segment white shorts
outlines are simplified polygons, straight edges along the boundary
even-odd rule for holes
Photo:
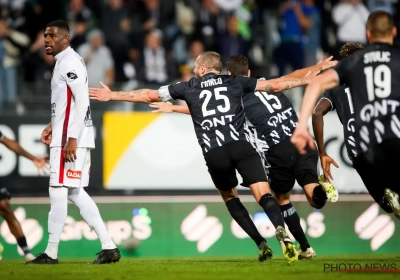
[[[50,179],[49,186],[62,186],[75,188],[84,187],[88,186],[89,182],[91,161],[90,154],[90,149],[86,148],[77,148],[76,154],[77,158],[74,162],[64,162],[63,149],[62,147],[50,147]]]

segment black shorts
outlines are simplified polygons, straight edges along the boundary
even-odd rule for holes
[[[242,140],[237,141],[233,141],[222,146],[211,150],[204,155],[205,161],[212,179],[217,189],[224,191],[228,191],[234,188],[238,185],[238,180],[236,174],[236,169],[243,178],[243,184],[246,186],[259,182],[268,182],[260,156],[249,142]]]
[[[0,188],[0,201],[2,200],[9,199],[7,200],[11,199],[11,195],[9,191],[6,188],[2,187],[4,188]]]
[[[290,141],[290,137],[286,139],[270,148],[266,153],[266,158],[270,166],[269,171],[270,185],[272,190],[276,193],[283,194],[289,192],[293,189],[296,180],[301,187],[311,183],[318,183],[318,173],[317,169],[318,161],[318,154],[317,150],[307,150],[307,154],[301,155]]]
[[[397,163],[400,157],[400,139],[390,139],[382,141],[382,143],[371,148],[365,153],[358,155],[354,161],[354,167],[357,171],[363,181],[365,186],[375,201],[380,203],[384,194],[385,188],[389,188],[400,194],[400,185],[397,179],[397,172],[399,172],[399,164]]]

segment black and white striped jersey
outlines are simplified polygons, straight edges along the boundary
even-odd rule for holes
[[[338,75],[340,84],[345,84],[349,86],[352,98],[352,103],[354,107],[355,119],[355,133],[357,152],[359,154],[366,152],[373,146],[382,142],[383,140],[400,138],[400,70],[399,66],[400,62],[400,48],[396,46],[392,46],[386,43],[375,43],[368,46],[352,55],[341,60],[338,65],[334,68]]]
[[[218,75],[214,73],[209,73],[201,77],[193,78],[189,81],[161,87],[159,91],[162,100],[178,99],[185,100],[189,108],[193,122],[198,141],[204,153],[228,143],[232,141],[242,140],[246,140],[244,132],[245,117],[242,105],[242,96],[254,94],[257,84],[257,79],[232,75]]]
[[[322,96],[323,99],[327,99],[331,104],[331,111],[336,110],[338,115],[339,119],[343,126],[344,140],[348,155],[352,161],[357,156],[355,140],[355,130],[354,126],[355,122],[354,113],[354,107],[352,101],[350,89],[347,85],[342,85],[331,90],[324,92]]]
[[[257,131],[258,137],[263,143],[264,149],[268,149],[277,144],[290,137],[297,125],[298,117],[289,99],[282,92],[274,93],[269,93],[256,91],[254,94],[248,94],[243,97],[243,104],[246,118],[253,124]]]

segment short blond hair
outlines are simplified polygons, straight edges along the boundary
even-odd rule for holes
[[[222,70],[222,62],[221,57],[217,52],[213,52],[209,51],[201,54],[198,59],[198,64],[204,64],[206,68],[210,71],[214,71],[221,72]]]

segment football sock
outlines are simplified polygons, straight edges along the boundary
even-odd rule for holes
[[[27,244],[26,238],[27,237],[23,236],[17,239],[17,243],[19,246],[23,251],[25,255],[29,253],[30,253],[30,249]]]
[[[280,208],[276,200],[273,196],[274,195],[267,193],[269,194],[264,194],[260,199],[258,204],[262,207],[276,229],[278,226],[282,226],[284,229],[284,221],[281,212]]]
[[[252,239],[256,244],[258,246],[261,242],[266,240],[260,235],[254,223],[250,217],[248,212],[246,208],[244,207],[239,198],[234,198],[227,201],[226,205],[232,217],[237,223]]]
[[[48,245],[45,252],[49,257],[53,259],[57,259],[58,255],[58,247],[65,222],[67,216],[68,202],[67,198],[68,194],[68,189],[63,187],[50,187],[49,192],[51,207],[48,218],[48,226],[49,238]]]
[[[312,199],[313,201],[316,205],[315,209],[321,209],[325,205],[327,201],[327,197],[325,192],[322,186],[320,184],[313,189]]]
[[[89,226],[91,228],[96,232],[100,240],[103,249],[115,249],[116,247],[115,243],[112,240],[108,232],[100,214],[97,206],[92,199],[83,188],[70,188],[68,191],[68,199],[72,201],[79,209],[81,215]]]
[[[288,203],[288,204],[280,206],[284,220],[289,230],[292,234],[293,236],[299,243],[302,251],[306,251],[310,246],[303,230],[300,223],[300,218],[296,210],[291,203]]]

